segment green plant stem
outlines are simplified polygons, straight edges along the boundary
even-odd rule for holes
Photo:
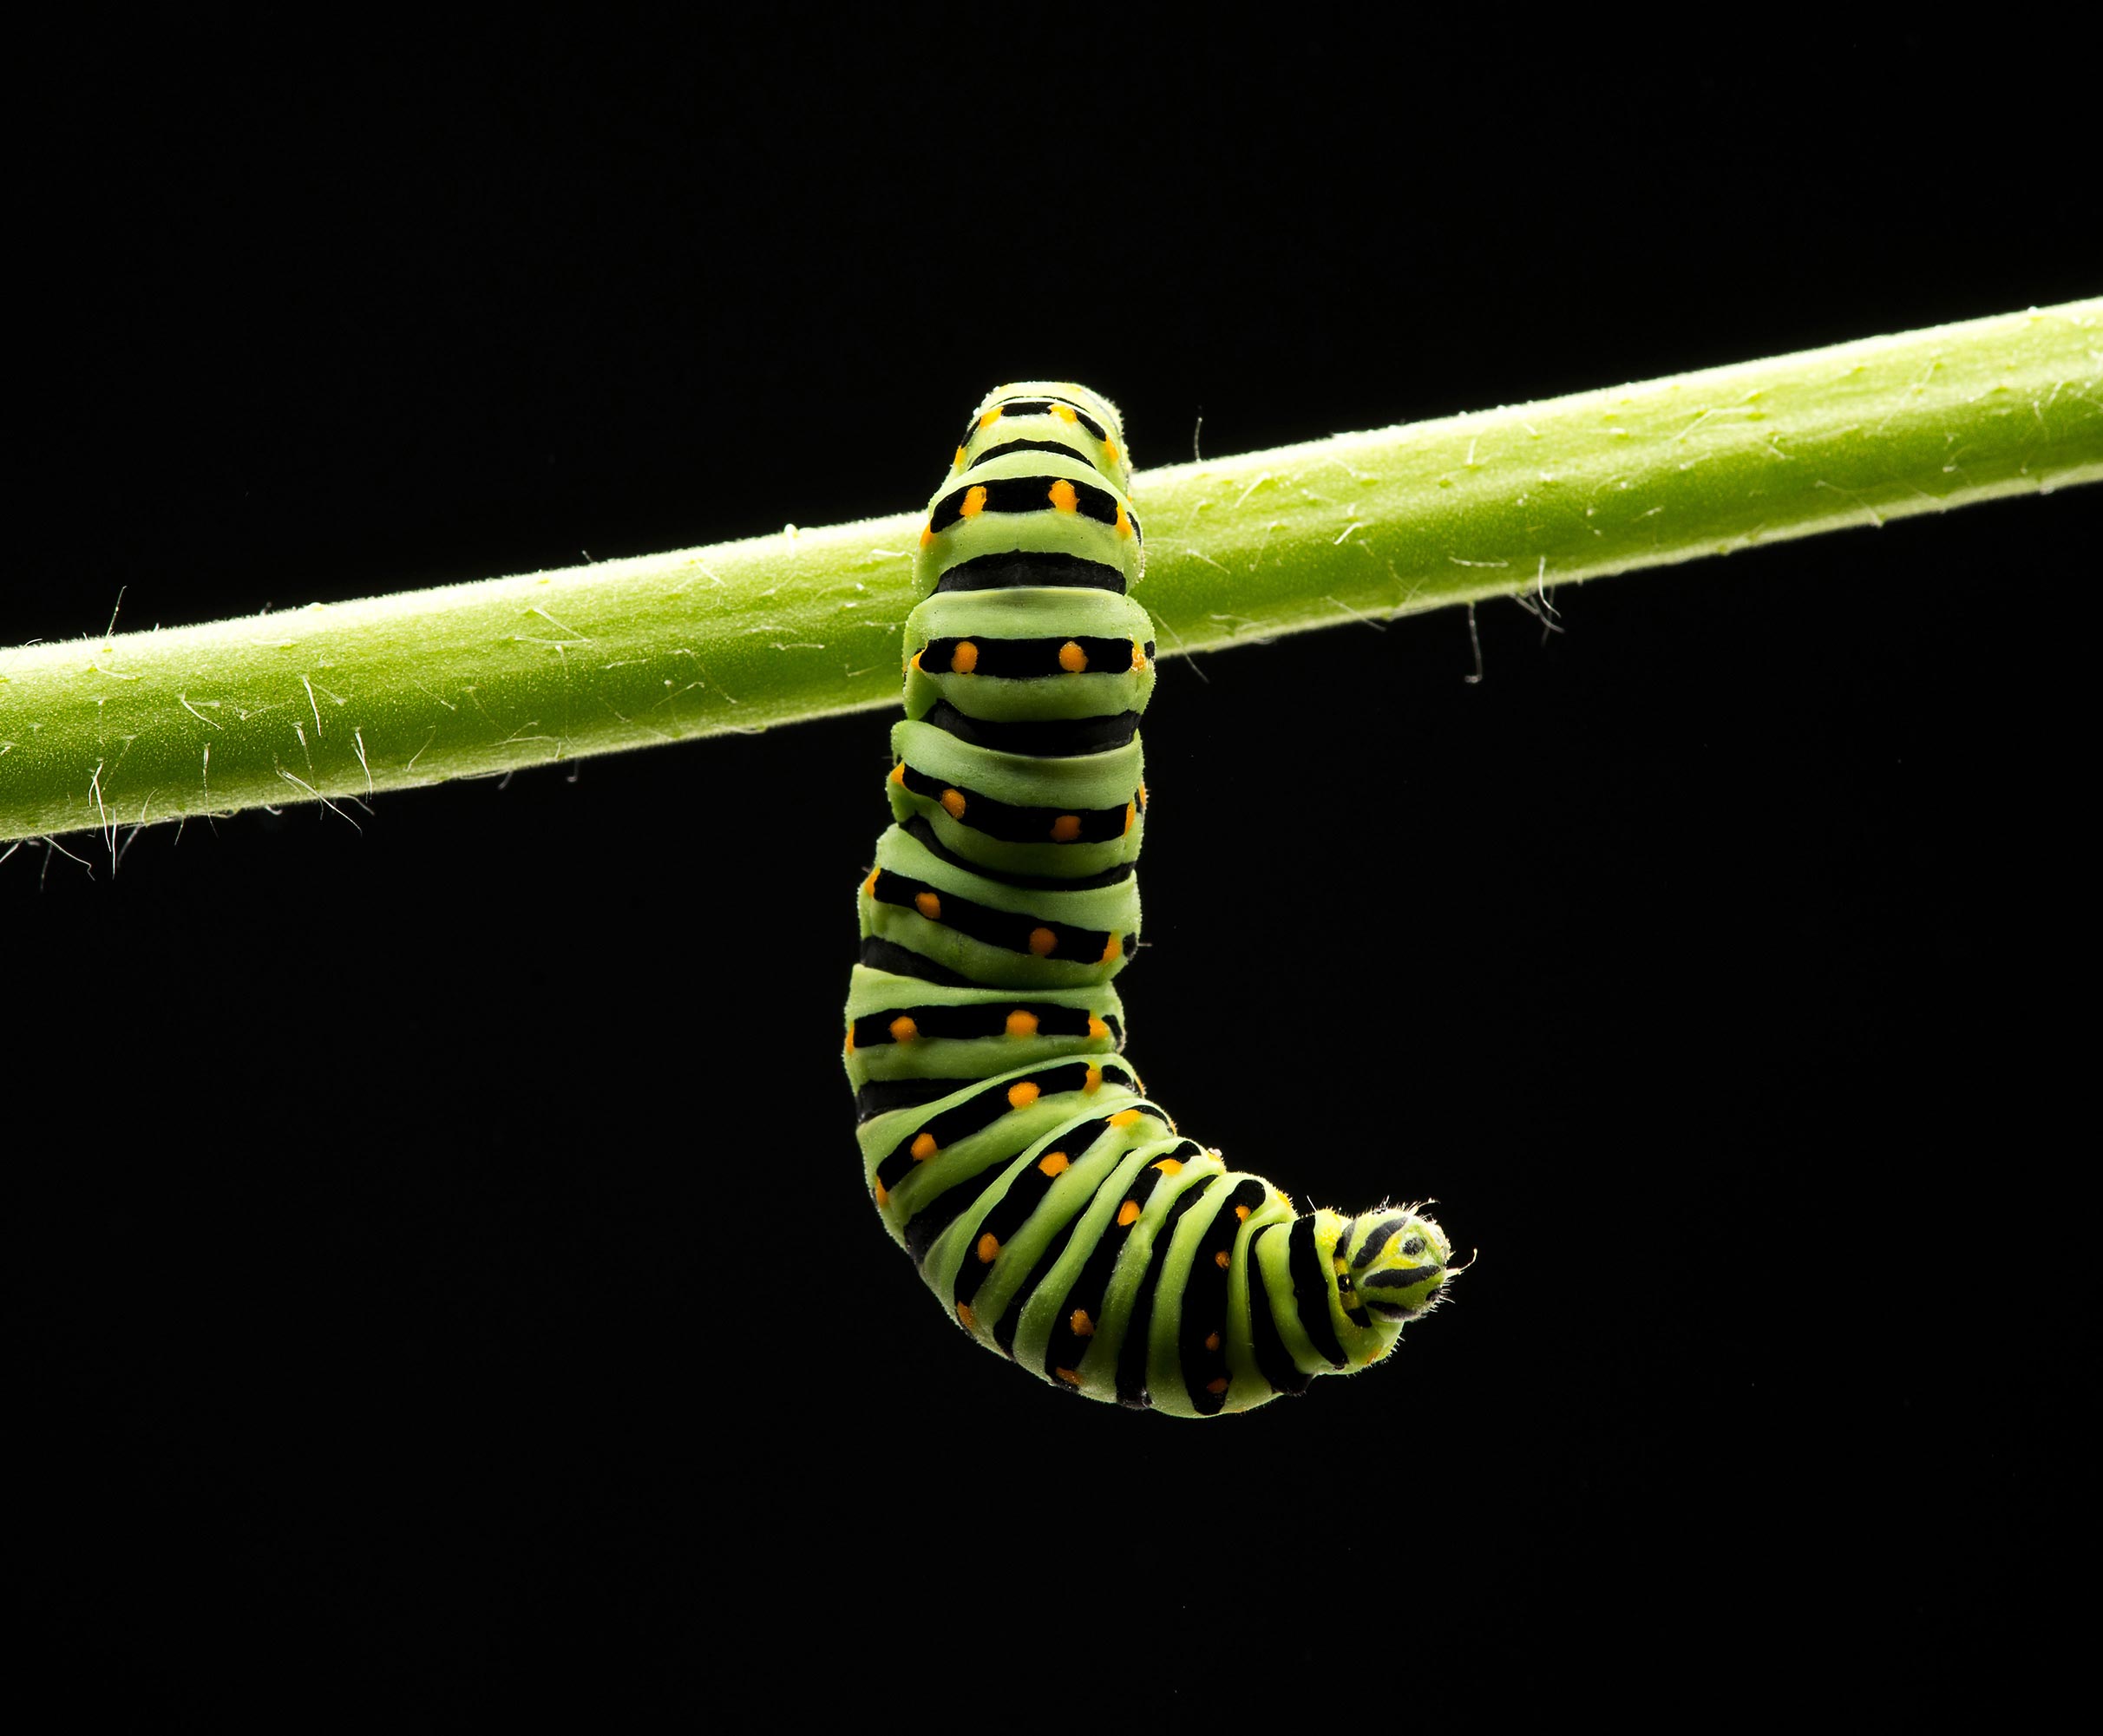
[[[1133,491],[1147,535],[1146,601],[1169,656],[1565,584],[1802,535],[2103,478],[2103,298],[1142,475]],[[114,849],[118,829],[207,812],[346,796],[896,703],[918,514],[225,622],[0,651],[0,840],[100,828]]]

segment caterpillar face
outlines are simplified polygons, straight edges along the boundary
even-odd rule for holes
[[[1437,1225],[1410,1208],[1384,1208],[1353,1220],[1327,1210],[1297,1213],[1281,1190],[1183,1135],[1124,1057],[1124,1013],[1112,981],[1130,963],[1141,924],[1136,872],[1148,809],[1139,724],[1156,684],[1154,624],[1132,594],[1143,575],[1143,532],[1128,496],[1131,466],[1115,406],[1073,383],[1025,382],[991,392],[969,418],[922,524],[916,564],[920,599],[905,627],[905,720],[895,726],[887,795],[894,815],[861,888],[862,949],[848,1001],[845,1064],[856,1094],[865,1172],[875,1208],[959,1327],[1060,1392],[1196,1418],[1247,1409],[1386,1358],[1405,1322],[1430,1309],[1450,1276],[1450,1246]]]
[[[1352,1224],[1338,1243],[1339,1289],[1376,1320],[1401,1322],[1418,1316],[1434,1306],[1451,1274],[1451,1245],[1437,1223],[1409,1207],[1365,1215]]]

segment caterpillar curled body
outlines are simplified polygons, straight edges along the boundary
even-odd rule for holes
[[[1129,499],[1130,468],[1115,408],[1071,383],[1026,383],[999,388],[975,411],[920,534],[917,596],[906,631],[905,718],[894,728],[889,826],[860,892],[861,953],[849,991],[846,1050],[866,1174],[877,1209],[952,1316],[970,1335],[1059,1388],[1187,1417],[1241,1411],[1386,1357],[1405,1323],[1435,1304],[1449,1275],[1451,1247],[1436,1223],[1411,1208],[1297,1213],[1280,1189],[1181,1134],[1124,1058],[1124,1012],[1111,982],[1128,961],[1140,919],[1135,868],[1146,822],[1139,722],[1156,679],[1152,624],[1130,592],[1142,576],[1143,533]]]

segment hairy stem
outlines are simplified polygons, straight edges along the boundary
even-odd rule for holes
[[[1147,534],[1146,601],[1169,655],[1559,585],[1801,535],[2103,478],[2103,298],[1142,475],[1133,488]],[[0,651],[0,841],[91,828],[105,832],[182,816],[370,792],[896,703],[918,514],[203,626]]]

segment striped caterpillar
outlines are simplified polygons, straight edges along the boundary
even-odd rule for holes
[[[1433,1307],[1449,1275],[1450,1245],[1437,1224],[1412,1208],[1297,1214],[1280,1189],[1181,1135],[1123,1057],[1123,1008],[1112,986],[1140,926],[1136,875],[1147,803],[1138,724],[1156,678],[1151,620],[1129,593],[1142,576],[1143,534],[1128,499],[1130,468],[1115,408],[1072,383],[1024,383],[996,390],[973,415],[919,538],[917,604],[906,626],[905,719],[894,727],[889,826],[860,894],[861,953],[849,991],[846,1051],[868,1182],[883,1221],[964,1331],[1059,1388],[1185,1417],[1242,1411],[1386,1357],[1406,1321]]]

